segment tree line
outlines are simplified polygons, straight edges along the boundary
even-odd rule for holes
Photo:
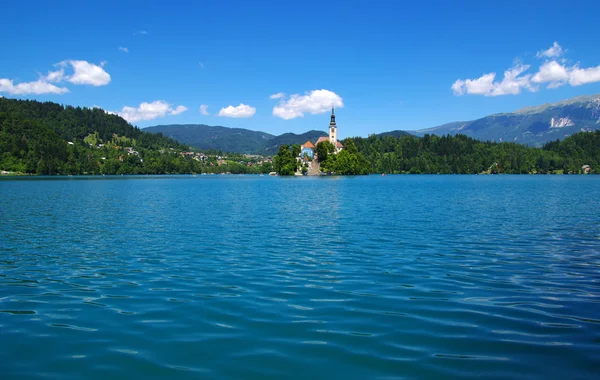
[[[363,154],[368,162],[370,173],[474,174],[483,173],[528,174],[544,174],[553,173],[576,174],[581,173],[583,165],[588,165],[597,172],[600,161],[600,131],[593,132],[581,132],[571,136],[562,141],[557,140],[546,144],[543,148],[535,148],[508,142],[500,143],[477,140],[464,135],[446,136],[425,135],[421,138],[413,136],[404,136],[396,137],[390,136],[380,137],[372,135],[367,138],[356,137],[352,139],[356,145],[359,152]]]
[[[190,173],[267,173],[273,169],[283,176],[306,171],[306,165],[296,159],[301,149],[298,145],[282,145],[273,162],[250,159],[242,155],[216,153],[200,159],[196,156],[182,153],[192,149],[160,134],[152,134],[133,126],[120,117],[96,108],[64,106],[54,103],[0,98],[0,170],[32,174],[145,174]],[[589,165],[594,173],[600,172],[600,131],[578,133],[560,141],[551,141],[540,149],[514,143],[500,143],[476,140],[463,135],[447,136],[426,135],[421,138],[410,135],[356,137],[343,140],[344,149],[335,155],[333,145],[328,142],[318,144],[316,149],[322,172],[341,174],[402,173],[454,174],[501,173],[515,174],[546,173],[579,174],[584,165]]]
[[[515,143],[499,143],[487,141],[480,141],[464,135],[447,135],[441,136],[425,134],[422,138],[410,135],[398,136],[372,135],[366,138],[356,137],[343,140],[344,149],[335,155],[333,145],[328,142],[319,143],[315,149],[323,172],[346,175],[383,173],[396,174],[478,174],[482,173],[529,174],[581,174],[585,165],[589,165],[592,173],[598,173],[600,166],[600,131],[576,133],[562,141],[557,140],[548,143],[541,148],[535,148]],[[293,153],[300,152],[283,145],[274,161],[276,171],[283,175],[292,175],[298,167]]]

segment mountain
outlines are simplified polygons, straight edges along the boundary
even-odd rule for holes
[[[160,125],[146,128],[143,130],[152,133],[161,133],[165,136],[172,138],[184,144],[203,150],[220,150],[226,152],[255,153],[262,149],[266,142],[275,137],[269,133],[238,128],[231,128],[220,126],[215,126],[188,124],[183,125]]]
[[[302,144],[308,141],[315,142],[320,137],[329,135],[325,132],[316,130],[312,130],[301,134],[287,133],[274,137],[270,140],[267,143],[263,148],[262,152],[276,153],[279,147],[284,144],[290,145],[297,144]]]
[[[313,141],[322,136],[327,136],[327,132],[314,130],[301,134],[287,133],[277,136],[272,135],[268,133],[238,128],[231,128],[220,126],[215,126],[187,124],[188,125],[161,125],[145,128],[144,131],[155,133],[161,133],[165,136],[172,138],[183,144],[189,145],[201,150],[219,150],[226,152],[249,153],[271,155],[276,153],[280,145],[285,144],[291,145],[296,144],[301,144],[309,140]]]
[[[487,116],[476,120],[452,122],[431,128],[408,132],[397,130],[377,134],[378,137],[392,136],[396,138],[413,134],[419,136],[427,134],[442,135],[451,135],[462,134],[479,140],[501,142],[514,142],[539,147],[550,141],[563,140],[567,137],[581,131],[591,131],[600,129],[600,93],[599,95],[583,96],[537,106],[524,108],[510,113],[501,113]],[[275,154],[279,146],[283,144],[293,145],[316,140],[322,136],[328,136],[325,131],[312,130],[302,134],[287,133],[277,136],[263,132],[237,128],[189,124],[187,125],[162,125],[145,128],[144,131],[163,134],[184,144],[203,150],[220,150],[225,152],[250,153],[269,155]]]
[[[395,130],[393,131],[385,132],[375,135],[379,137],[384,137],[391,136],[397,138],[403,136],[411,136],[412,134],[408,132],[401,130]]]
[[[591,131],[600,129],[600,93],[599,95],[583,96],[573,98],[554,103],[550,103],[532,107],[523,108],[511,113],[503,113],[491,115],[472,121],[454,122],[431,128],[414,131],[417,135],[421,136],[425,134],[446,135],[464,134],[479,140],[514,142],[535,146],[542,146],[544,143],[558,139],[562,140],[566,137],[581,131]]]

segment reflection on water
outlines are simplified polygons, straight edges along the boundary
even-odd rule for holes
[[[2,334],[0,357],[2,372],[8,376],[97,377],[121,376],[152,377],[339,377],[347,378],[402,377],[436,378],[459,377],[537,377],[570,378],[594,377],[600,357],[600,186],[596,177],[470,176],[398,176],[347,178],[281,178],[250,176],[134,177],[115,180],[0,180],[0,327]]]

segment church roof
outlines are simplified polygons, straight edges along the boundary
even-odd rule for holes
[[[326,136],[320,136],[315,145],[319,144],[320,142],[329,141],[329,138]]]
[[[343,144],[339,141],[337,141],[337,148],[343,148]]]
[[[315,148],[315,146],[311,143],[313,142],[308,141],[302,145],[301,148]]]

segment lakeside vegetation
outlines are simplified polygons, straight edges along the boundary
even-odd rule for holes
[[[535,148],[508,142],[500,143],[481,141],[463,135],[449,136],[425,135],[421,138],[410,136],[403,136],[396,138],[389,136],[383,137],[371,136],[367,138],[358,137],[351,139],[369,163],[370,173],[459,174],[497,173],[514,174],[581,174],[583,165],[589,165],[593,172],[597,172],[600,162],[600,131],[577,133],[563,140],[548,143],[542,148]]]
[[[299,145],[281,145],[272,162],[268,157],[212,151],[199,152],[159,133],[150,133],[133,126],[120,117],[96,108],[92,109],[59,105],[55,103],[0,98],[0,170],[14,174],[67,175],[90,174],[161,174],[222,173],[247,174],[268,173],[273,170],[282,175],[292,175],[306,171],[306,165],[296,159],[300,151]],[[334,155],[334,146],[328,142],[318,143],[316,150],[321,172],[344,175],[383,173],[464,174],[492,173],[521,174],[582,174],[584,165],[589,165],[592,173],[598,173],[600,165],[600,131],[576,133],[562,141],[549,142],[540,149],[514,143],[483,142],[463,135],[450,136],[374,135],[365,138],[359,137],[343,139],[344,150]]]
[[[321,172],[326,173],[333,173],[341,175],[358,175],[369,174],[369,168],[368,163],[362,154],[358,150],[351,139],[346,139],[344,143],[345,148],[337,154],[333,154],[335,150],[334,146],[328,141],[324,141],[317,144],[316,148],[317,158],[319,162]],[[298,159],[301,150],[299,145],[295,144],[291,146],[284,144],[279,149],[278,153],[273,159],[274,170],[280,175],[288,176],[295,175],[299,172],[303,174],[307,173],[307,165]]]
[[[598,173],[600,161],[600,131],[576,133],[562,141],[557,140],[546,144],[540,149],[514,143],[483,142],[463,135],[447,136],[425,135],[421,138],[410,135],[396,136],[373,135],[366,138],[356,137],[343,140],[344,149],[337,154],[333,154],[333,146],[329,143],[321,143],[316,147],[317,154],[321,162],[321,171],[344,175],[385,173],[394,174],[478,174],[482,173],[499,174],[579,174],[584,172],[583,166],[589,165],[592,173]],[[279,163],[286,162],[283,166],[274,166],[280,175],[293,175],[291,157],[287,157],[293,151],[285,148],[286,157],[281,156],[282,149],[274,160]]]

